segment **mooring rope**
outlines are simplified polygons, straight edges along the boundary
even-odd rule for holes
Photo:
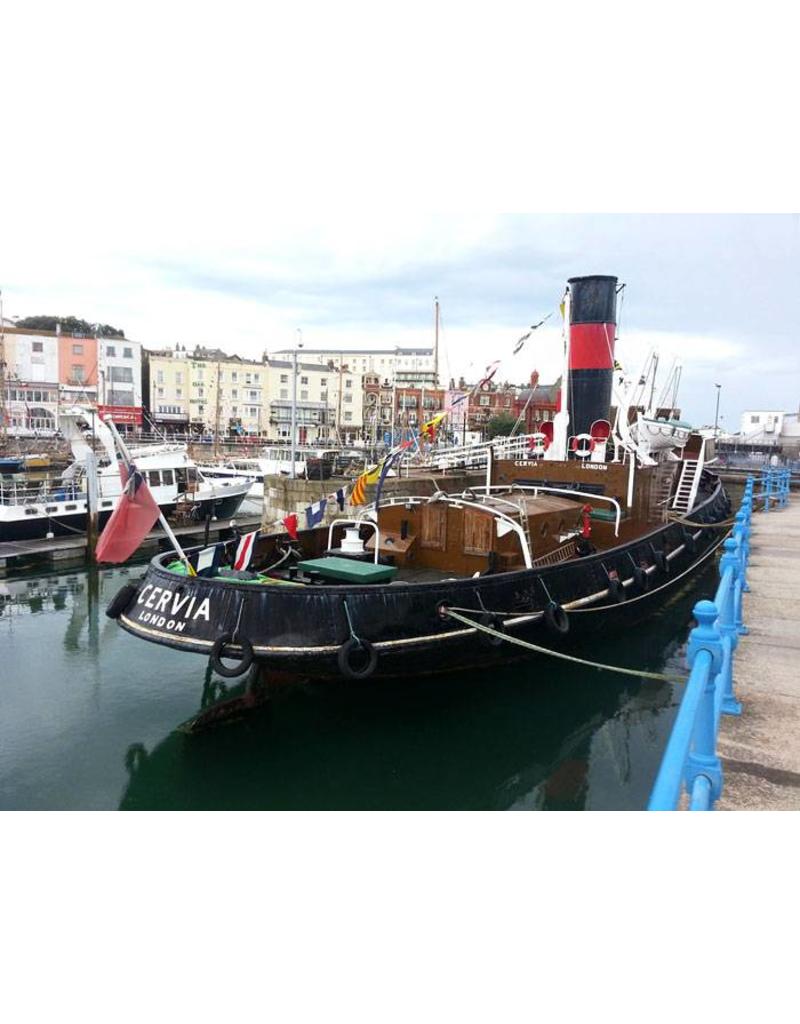
[[[641,678],[673,683],[682,683],[686,682],[686,677],[625,668],[592,661],[540,646],[499,631],[467,618],[448,607],[442,605],[441,614],[446,615],[462,623],[494,637],[534,652],[551,656],[563,660],[593,668]]]
[[[674,517],[670,516],[668,521],[686,526],[707,529],[728,529],[735,524],[735,518],[731,518],[720,522],[705,522],[694,521],[680,517]]]

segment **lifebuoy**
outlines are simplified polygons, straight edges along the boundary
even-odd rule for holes
[[[106,616],[114,620],[118,619],[128,606],[138,590],[138,586],[132,583],[128,583],[123,586],[112,599],[109,603],[106,609]]]
[[[547,439],[543,433],[534,433],[529,440],[529,450],[532,457],[536,459],[543,458],[547,448]]]
[[[504,632],[504,623],[502,617],[489,613],[485,613],[480,616],[478,621],[482,625],[490,628],[498,632]],[[487,646],[494,647],[500,646],[504,643],[504,639],[479,631],[478,634],[480,641]]]
[[[558,635],[566,635],[569,631],[569,620],[566,612],[562,606],[555,601],[551,601],[546,607],[544,611],[544,617],[547,628],[552,632]]]
[[[576,457],[582,459],[587,458],[591,455],[595,448],[595,441],[589,433],[582,433],[571,438],[571,450]],[[579,445],[579,442],[584,442],[583,446]]]
[[[339,649],[337,653],[337,664],[342,675],[351,679],[365,679],[372,675],[377,665],[378,655],[372,644],[365,640],[355,638],[351,636]],[[354,663],[352,656],[357,651],[362,651],[366,654],[367,660],[360,668]]]
[[[620,578],[610,578],[608,582],[608,592],[609,596],[614,602],[619,603],[624,602],[626,597],[625,593],[625,589]]]
[[[645,594],[649,589],[650,583],[650,579],[645,569],[640,566],[634,569],[633,577],[640,592]]]
[[[232,634],[225,633],[215,641],[210,654],[210,663],[215,672],[224,678],[235,678],[247,672],[253,662],[254,654],[251,642],[245,637],[240,638],[237,642],[242,651],[242,658],[236,665],[229,667],[222,663],[225,649],[233,640]]]

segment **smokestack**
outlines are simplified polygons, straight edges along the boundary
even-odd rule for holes
[[[597,420],[609,420],[613,377],[616,319],[617,277],[596,275],[569,279],[571,299],[569,370],[567,388],[570,418],[569,431],[572,436],[590,432],[591,424]]]

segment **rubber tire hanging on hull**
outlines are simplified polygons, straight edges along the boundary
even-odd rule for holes
[[[547,627],[553,634],[564,636],[569,632],[570,625],[567,613],[561,605],[552,600],[546,607],[544,611],[544,619]]]
[[[504,622],[500,616],[485,613],[480,616],[479,621],[481,625],[488,627],[499,632],[504,632]],[[496,647],[500,646],[504,643],[503,639],[491,635],[483,632],[479,632],[479,640],[485,645],[491,647]]]
[[[634,570],[633,577],[640,593],[648,593],[650,586],[650,578],[646,571],[642,567],[638,567]]]
[[[340,673],[347,678],[357,680],[369,678],[374,672],[377,665],[378,655],[373,645],[367,641],[350,637],[339,649],[337,653],[337,663]],[[361,668],[354,667],[351,658],[352,653],[357,650],[363,650],[367,655],[367,663]]]
[[[254,658],[253,646],[247,638],[240,638],[238,644],[242,650],[242,659],[238,664],[232,667],[227,666],[221,661],[225,647],[233,641],[233,635],[225,633],[215,641],[210,654],[210,662],[213,669],[216,673],[224,678],[236,678],[246,673],[251,666]]]
[[[138,590],[138,586],[132,583],[128,583],[123,586],[112,599],[109,603],[106,609],[106,616],[114,620],[118,619],[128,606]]]
[[[620,603],[624,602],[626,598],[625,589],[620,579],[615,578],[608,581],[608,589],[609,597],[616,603]]]

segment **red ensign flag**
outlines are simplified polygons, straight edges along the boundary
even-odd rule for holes
[[[160,512],[159,507],[152,495],[142,474],[131,464],[129,476],[122,465],[120,471],[123,482],[123,490],[118,504],[108,521],[99,539],[95,556],[97,562],[118,563],[126,561],[137,549],[158,519]]]

